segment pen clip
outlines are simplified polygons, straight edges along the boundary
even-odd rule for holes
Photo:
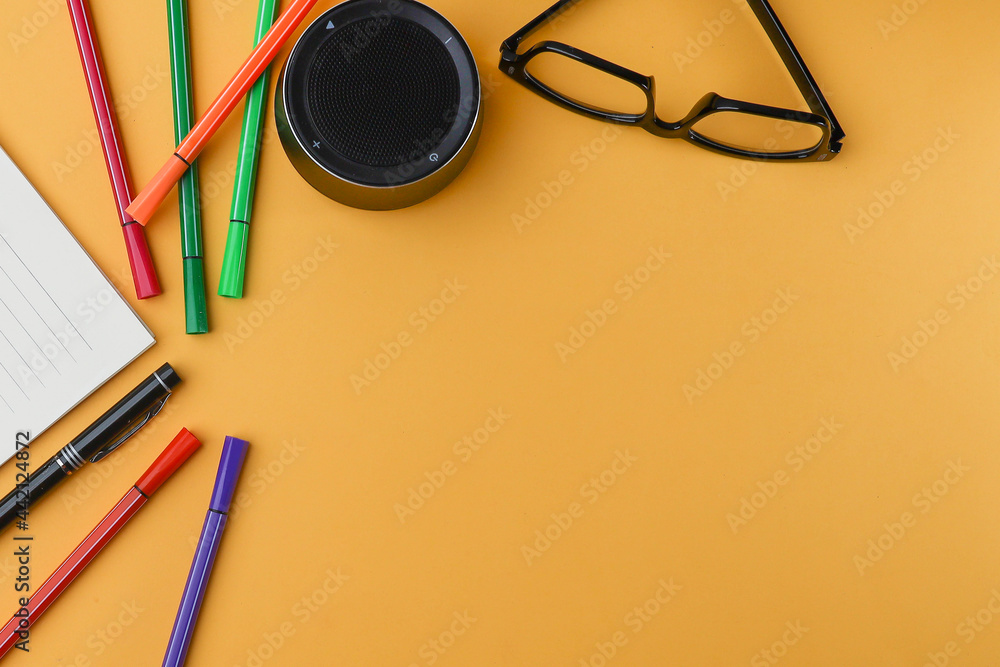
[[[171,394],[167,394],[125,433],[118,437],[115,441],[103,448],[90,458],[90,462],[96,463],[106,457],[123,444],[136,433],[161,411],[165,403]]]

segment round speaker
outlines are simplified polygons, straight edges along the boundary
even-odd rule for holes
[[[305,30],[290,53],[277,82],[275,113],[280,142],[294,167],[313,187],[330,198],[354,207],[375,210],[397,209],[420,202],[439,192],[459,174],[472,155],[481,130],[481,94],[479,74],[470,48],[454,26],[435,11],[414,0],[349,0],[324,13]]]

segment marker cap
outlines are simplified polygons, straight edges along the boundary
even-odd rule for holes
[[[151,496],[191,455],[196,450],[201,446],[201,442],[184,427],[180,431],[135,484],[136,488],[146,496]]]
[[[162,294],[162,290],[156,276],[147,242],[140,225],[134,224],[127,224],[122,227],[128,256],[136,292],[137,299],[145,299]]]
[[[125,211],[144,227],[149,222],[150,218],[160,204],[188,168],[189,164],[175,153],[168,160],[143,191],[139,193]]]
[[[228,513],[236,486],[249,446],[249,442],[232,436],[226,436],[216,480],[209,508],[217,512]]]
[[[205,288],[203,259],[199,257],[190,257],[183,260],[183,267],[185,299],[185,321],[187,334],[200,334],[207,333],[209,329]]]
[[[248,225],[238,220],[232,220],[229,229],[218,290],[220,296],[232,298],[242,298],[243,294],[248,242]]]

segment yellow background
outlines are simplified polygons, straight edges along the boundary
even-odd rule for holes
[[[60,562],[184,425],[206,444],[80,577],[31,632],[31,656],[9,655],[10,665],[158,665],[172,624],[226,433],[253,442],[240,488],[245,506],[230,522],[191,650],[189,665],[537,666],[602,664],[641,665],[773,665],[761,651],[772,651],[782,665],[925,665],[996,665],[1000,654],[1000,619],[988,608],[1000,582],[999,281],[986,281],[969,301],[954,296],[999,249],[996,4],[900,1],[773,3],[847,132],[843,154],[831,164],[753,165],[629,128],[621,133],[548,104],[497,72],[498,45],[548,2],[433,2],[468,38],[488,88],[482,141],[468,169],[442,194],[407,211],[374,213],[350,210],[315,193],[290,167],[267,120],[245,300],[210,299],[211,334],[184,336],[176,199],[172,196],[147,229],[166,294],[136,304],[66,8],[54,0],[6,0],[0,7],[0,141],[156,334],[158,345],[34,442],[34,461],[41,463],[152,369],[169,360],[184,378],[165,415],[122,451],[67,482],[32,510],[36,584]],[[656,77],[662,116],[679,119],[705,91],[763,103],[797,104],[797,94],[758,25],[742,3],[588,0],[550,35]],[[173,148],[165,9],[162,2],[101,2],[92,7],[137,186],[149,179]],[[196,101],[202,111],[249,51],[256,9],[252,0],[191,2]],[[221,263],[240,122],[234,117],[201,156],[207,275],[214,295]],[[413,340],[375,381],[357,391],[350,380],[403,332]],[[561,358],[558,347],[609,299],[615,311],[578,352]],[[404,522],[396,506],[449,462],[454,473]],[[673,255],[629,300],[618,282],[644,265],[652,247]],[[455,445],[484,425],[492,408],[510,417],[471,458]],[[413,314],[432,305],[450,279],[468,287],[423,331]],[[634,608],[665,594],[660,580],[681,587],[638,631]],[[912,359],[894,368],[889,357],[922,329],[935,331]],[[635,459],[603,494],[590,485],[620,454]],[[860,234],[850,232],[862,208],[876,211],[897,180],[895,201]],[[12,555],[0,556],[0,600],[13,612]],[[780,289],[798,297],[775,322],[767,312]],[[719,376],[701,396],[684,396],[700,371]],[[809,442],[825,418],[841,425],[829,443]],[[725,369],[709,367],[736,341],[744,352]],[[744,499],[760,506],[745,525],[732,523]],[[546,529],[557,538],[536,556],[524,555]],[[575,503],[577,516],[565,531],[549,525]],[[727,9],[734,19],[715,37],[706,28]],[[880,541],[890,549],[868,567],[858,562]],[[676,58],[700,38],[707,46],[690,63]],[[569,183],[557,197],[545,196],[564,170]],[[912,160],[925,153],[936,160],[923,171]],[[806,462],[794,448],[819,450]],[[765,333],[752,318],[772,319]]]

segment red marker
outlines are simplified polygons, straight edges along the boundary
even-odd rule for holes
[[[201,444],[188,430],[183,428],[148,469],[94,529],[30,598],[27,605],[14,615],[0,632],[0,659],[17,643],[27,638],[28,630],[55,600],[143,505],[149,498],[190,456]],[[26,541],[15,541],[18,546],[30,544]]]
[[[93,27],[93,22],[86,0],[67,0],[71,19],[97,124],[100,139],[125,240],[127,253],[138,299],[143,299],[161,294],[161,290],[142,228],[126,210],[133,197],[133,190],[128,166],[124,154],[120,131],[113,108],[100,52]]]

